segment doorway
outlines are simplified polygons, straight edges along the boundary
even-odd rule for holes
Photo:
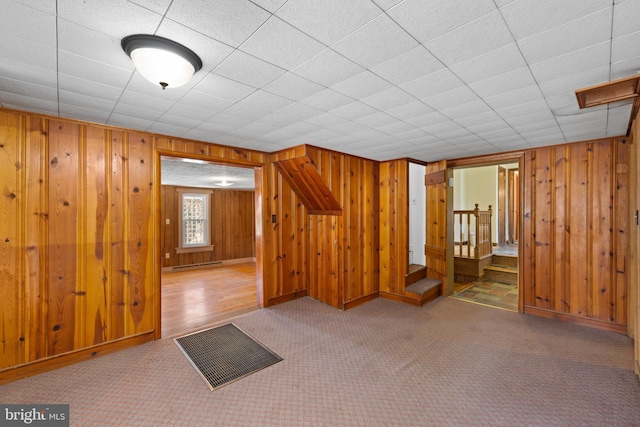
[[[187,332],[258,309],[257,293],[256,246],[256,171],[252,168],[202,160],[169,156],[160,156],[160,238],[161,267],[160,280],[160,324],[163,338]]]
[[[519,290],[519,251],[517,234],[519,218],[518,163],[515,161],[496,164],[467,165],[453,170],[453,207],[454,289],[453,297],[461,300],[518,312],[520,299]]]

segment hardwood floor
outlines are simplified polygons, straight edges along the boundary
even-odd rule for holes
[[[255,263],[245,263],[234,265],[202,269],[162,273],[162,338],[188,332],[203,326],[225,320],[257,309],[256,300],[256,268]]]

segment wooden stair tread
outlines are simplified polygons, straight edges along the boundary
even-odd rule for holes
[[[428,278],[424,278],[419,281],[414,283],[411,285],[406,287],[405,291],[417,294],[422,295],[442,285],[442,281],[438,279]]]
[[[485,266],[485,270],[497,271],[507,273],[518,273],[518,269],[517,267],[513,267],[500,265],[493,264],[486,267]]]

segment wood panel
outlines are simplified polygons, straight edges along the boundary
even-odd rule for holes
[[[441,182],[428,183],[426,193],[426,232],[427,234],[425,243],[427,259],[427,277],[441,280],[444,286],[447,282],[448,269],[447,252],[447,243],[448,239],[447,226],[447,214],[449,193],[448,188],[448,183],[445,174],[445,179]],[[445,160],[429,164],[426,171],[428,175],[438,172],[443,172],[447,170],[447,163]],[[446,286],[446,294],[450,293],[449,286]]]
[[[213,251],[194,252],[177,254],[176,249],[179,245],[180,200],[178,189],[189,190],[189,188],[163,185],[161,191],[161,208],[162,246],[161,250],[163,267],[169,267],[189,265],[217,261],[230,260],[255,257],[255,191],[246,191],[222,189],[211,189],[210,208],[212,223],[210,229],[211,243],[214,247]],[[164,255],[169,252],[169,259]]]
[[[150,134],[1,109],[0,114],[0,180],[2,187],[0,198],[0,227],[3,243],[0,247],[0,340],[0,382],[68,363],[76,358],[82,359],[146,341],[152,337],[160,316],[155,307],[160,294],[157,288],[156,269],[159,265],[159,235],[155,230],[156,217],[155,162],[160,160],[154,146],[155,137]],[[184,152],[219,160],[225,156],[237,164],[259,167],[267,161],[264,153],[194,142],[157,138],[164,153],[177,147]],[[231,252],[240,251],[238,229],[225,238]],[[244,222],[250,222],[251,211],[236,215]]]
[[[523,287],[525,312],[544,310],[623,326],[627,324],[628,254],[627,238],[628,226],[624,212],[628,212],[628,146],[626,138],[616,138],[532,150],[525,154],[523,184],[523,241]]]
[[[629,149],[629,169],[630,177],[629,186],[631,190],[629,194],[629,201],[630,207],[628,215],[628,220],[630,225],[629,242],[629,264],[630,268],[629,275],[629,336],[634,339],[634,371],[640,378],[640,262],[639,258],[640,250],[640,236],[638,222],[638,218],[640,207],[640,122],[640,115],[637,115],[632,125],[631,142]]]

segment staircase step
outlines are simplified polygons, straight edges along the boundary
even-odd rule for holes
[[[514,285],[518,285],[518,271],[517,267],[513,267],[509,266],[492,264],[484,268],[484,280]]]
[[[409,286],[405,287],[405,291],[417,294],[422,296],[432,290],[437,289],[442,286],[442,281],[437,279],[429,278],[425,278]]]
[[[411,285],[425,278],[426,276],[426,266],[422,265],[414,264],[409,265],[409,272],[405,276],[405,286]]]
[[[492,259],[492,264],[509,266],[512,267],[518,267],[518,258],[517,256],[507,255],[503,255],[493,254]]]

